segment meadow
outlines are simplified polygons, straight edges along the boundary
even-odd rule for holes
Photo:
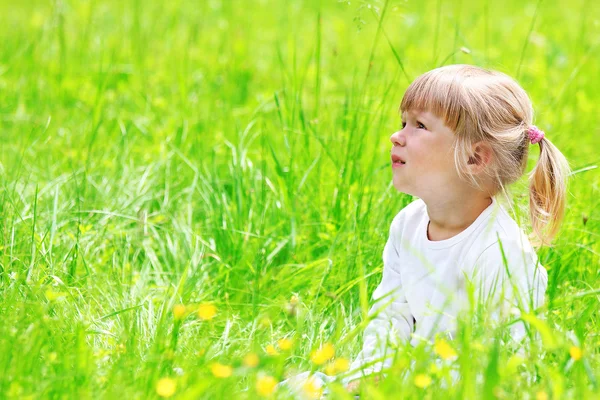
[[[387,379],[378,384],[365,383],[361,398],[466,398],[579,399],[599,397],[600,206],[600,80],[600,3],[588,0],[505,1],[313,0],[53,1],[0,2],[0,199],[0,399],[231,398],[287,397],[272,386],[292,373],[310,370],[341,374],[360,349],[371,293],[382,277],[382,252],[393,217],[414,198],[397,192],[391,184],[390,136],[401,124],[398,108],[405,89],[416,76],[437,66],[463,62],[496,69],[514,76],[530,94],[536,113],[535,122],[568,159],[572,169],[565,222],[552,247],[542,247],[537,253],[549,276],[544,318],[529,317],[527,324],[543,341],[521,356],[497,344],[504,331],[465,322],[458,339],[444,347],[404,348]],[[525,230],[528,203],[526,174],[511,190]],[[332,398],[353,399],[341,385],[331,385]],[[306,397],[319,397],[318,389],[306,386]],[[527,169],[532,169],[539,151],[535,145]],[[450,385],[453,367],[464,379]]]

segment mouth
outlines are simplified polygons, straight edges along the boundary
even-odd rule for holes
[[[399,156],[396,155],[392,155],[391,158],[392,163],[392,167],[398,167],[402,166],[406,164],[406,162],[402,160]]]

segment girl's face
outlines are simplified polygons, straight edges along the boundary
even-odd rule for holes
[[[444,125],[443,121],[428,111],[411,110],[402,114],[402,130],[396,132],[390,137],[393,147],[391,151],[393,175],[393,184],[397,190],[427,200],[439,200],[439,196],[455,191],[462,184],[454,163],[454,152],[452,146],[454,139],[454,132]]]

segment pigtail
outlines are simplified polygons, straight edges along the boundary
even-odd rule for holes
[[[571,171],[565,156],[544,136],[539,143],[540,147],[540,156],[533,170],[529,175],[530,209],[529,211],[533,232],[529,239],[534,246],[549,245],[557,233],[563,220],[566,206],[567,181]]]

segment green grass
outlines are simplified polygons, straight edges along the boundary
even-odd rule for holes
[[[537,254],[549,273],[546,321],[530,319],[530,327],[545,339],[521,360],[492,340],[506,331],[465,323],[455,346],[460,357],[452,363],[466,378],[457,385],[448,385],[448,369],[431,370],[438,357],[427,347],[403,350],[391,377],[378,386],[365,385],[365,398],[536,398],[542,391],[551,399],[598,397],[599,335],[599,156],[599,3],[594,1],[481,2],[469,1],[215,1],[57,1],[49,2],[0,2],[0,179],[2,184],[0,230],[0,398],[154,398],[160,377],[174,378],[177,398],[256,398],[255,380],[264,373],[281,380],[287,372],[317,369],[310,361],[311,352],[327,341],[335,344],[337,356],[352,359],[358,351],[370,295],[381,277],[381,255],[391,220],[412,199],[391,187],[389,136],[401,124],[397,111],[404,89],[418,74],[445,63],[469,63],[497,69],[517,77],[534,102],[536,123],[569,159],[573,170],[566,220],[553,248],[542,248]],[[178,322],[171,313],[175,304],[193,306],[210,301],[218,308],[216,317],[205,322],[193,314]],[[264,348],[285,336],[295,338],[293,349],[268,357]],[[524,217],[528,205],[523,179],[514,189],[518,209]],[[232,377],[216,378],[209,367],[217,361],[234,367]],[[261,358],[257,368],[243,367],[242,358],[251,351]],[[413,384],[415,373],[431,375],[432,384],[423,389]],[[575,362],[568,352],[573,345],[583,349],[583,357]],[[300,301],[292,313],[287,303],[294,294]],[[335,398],[348,398],[338,386]],[[416,360],[415,368],[407,372],[409,360]],[[537,147],[529,163],[529,171],[537,156]]]

